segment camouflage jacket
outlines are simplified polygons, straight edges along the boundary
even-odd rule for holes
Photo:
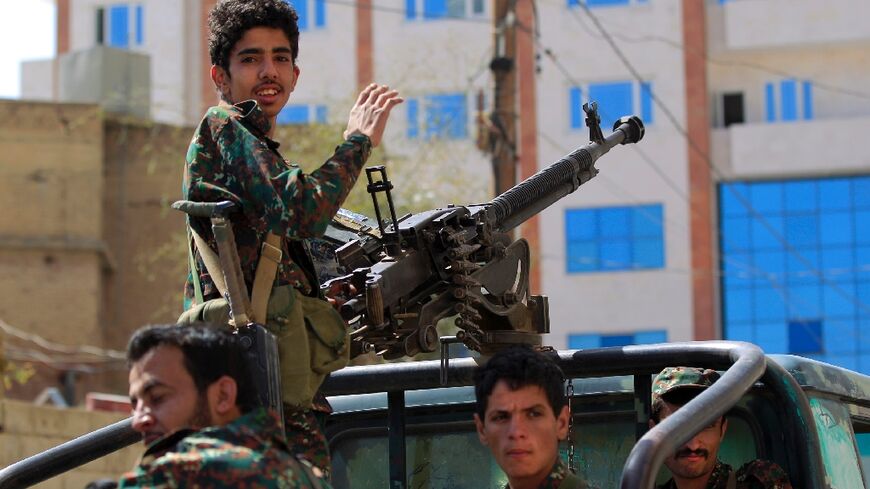
[[[784,470],[774,462],[757,459],[743,465],[737,470],[735,475],[736,489],[792,489],[788,476]],[[706,485],[706,489],[728,489],[728,483],[729,477],[733,470],[731,466],[718,460]],[[665,484],[658,486],[658,489],[676,489],[677,487],[673,479],[669,479]]]
[[[210,108],[199,125],[187,153],[183,186],[183,199],[210,202],[229,200],[237,204],[241,212],[232,218],[235,238],[245,282],[251,287],[260,253],[259,247],[266,232],[272,232],[284,237],[282,264],[278,268],[276,286],[291,284],[309,295],[318,284],[303,239],[322,235],[352,187],[370,153],[371,143],[366,135],[354,135],[337,147],[335,153],[320,168],[306,175],[295,165],[288,164],[278,151],[279,144],[266,136],[270,127],[269,122],[254,100],[232,105],[222,105]],[[218,293],[197,252],[197,266],[204,299],[217,297]],[[203,218],[191,219],[191,226],[216,250],[208,219]],[[188,278],[184,293],[188,299],[194,297],[193,282]]]
[[[154,442],[147,450],[136,468],[121,477],[119,488],[159,488],[192,487],[226,488],[235,487],[292,488],[328,488],[328,485],[304,459],[298,459],[291,455],[285,442],[275,415],[260,407],[226,425],[206,428],[200,431],[182,430]]]
[[[538,485],[538,489],[587,489],[588,485],[578,476],[570,471],[566,464],[559,457],[552,469],[545,479]],[[510,485],[506,484],[505,489],[510,489]]]

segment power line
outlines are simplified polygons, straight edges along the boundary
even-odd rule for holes
[[[819,280],[846,299],[870,314],[870,305],[865,304],[857,297],[849,293],[836,283],[829,280],[806,258],[795,250],[791,245],[770,223],[766,218],[755,210],[747,199],[732,187],[728,185],[728,189],[747,210],[753,218],[763,225],[767,230],[783,247],[790,254],[815,273]],[[648,92],[652,100],[662,111],[674,127],[686,141],[690,148],[697,153],[715,176],[721,181],[726,179],[713,164],[708,155],[690,137],[669,108],[650,88]],[[611,36],[585,3],[581,2],[579,5],[597,28],[631,75],[639,82],[643,82],[643,78]],[[573,17],[579,20],[576,10],[572,10]]]
[[[0,318],[0,330],[11,336],[34,344],[46,350],[56,353],[66,355],[89,355],[99,357],[106,361],[126,361],[126,354],[120,351],[85,345],[75,346],[71,346],[50,341],[36,334],[28,333],[13,327]]]

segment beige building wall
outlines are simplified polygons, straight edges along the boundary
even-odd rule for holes
[[[0,467],[4,467],[63,443],[83,434],[88,433],[123,419],[125,415],[87,411],[80,409],[61,409],[39,406],[12,400],[0,400]],[[137,443],[107,456],[100,458],[81,467],[45,481],[33,487],[40,489],[81,489],[89,482],[102,478],[117,479],[120,475],[134,467],[143,450],[141,444]]]
[[[0,205],[5,210],[0,215],[0,320],[17,329],[57,344],[72,347],[86,345],[123,350],[131,332],[144,324],[175,321],[182,308],[181,290],[186,271],[183,216],[167,207],[180,196],[181,169],[192,129],[128,120],[105,119],[98,107],[87,105],[22,102],[0,102],[0,118],[10,122],[0,136],[0,157]],[[73,360],[51,348],[43,349],[30,342],[7,337],[6,344],[19,352],[8,360],[34,363],[37,374],[24,385],[16,385],[8,392],[11,398],[32,399],[46,387],[60,387],[65,372],[74,371],[78,400],[88,389],[126,393],[126,374],[123,362],[101,362],[97,357],[79,356]]]

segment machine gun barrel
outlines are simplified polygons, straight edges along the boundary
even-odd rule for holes
[[[622,118],[615,122],[613,132],[603,140],[590,142],[496,197],[487,204],[487,215],[495,230],[501,232],[508,232],[570,193],[595,176],[599,171],[593,166],[597,159],[619,144],[637,143],[643,137],[644,129],[642,121],[636,116]]]

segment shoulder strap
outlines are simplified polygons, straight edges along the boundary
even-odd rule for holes
[[[729,475],[726,487],[728,489],[737,489],[736,472],[732,469],[729,474]]]
[[[583,479],[579,476],[569,471],[568,473],[559,486],[559,489],[587,489],[588,486]]]
[[[199,252],[205,266],[214,284],[222,296],[226,296],[226,285],[218,256],[208,245],[204,238],[191,227],[189,226],[190,231],[194,239],[196,248]]]
[[[265,324],[266,320],[268,302],[277,273],[277,269],[282,259],[281,237],[273,233],[268,233],[265,238],[261,246],[261,251],[255,275],[252,291],[251,305],[253,314],[253,320]]]
[[[194,290],[195,302],[197,305],[203,303],[203,294],[198,269],[196,266],[193,250],[191,230],[188,216],[187,235],[187,240],[188,262],[189,270]]]

